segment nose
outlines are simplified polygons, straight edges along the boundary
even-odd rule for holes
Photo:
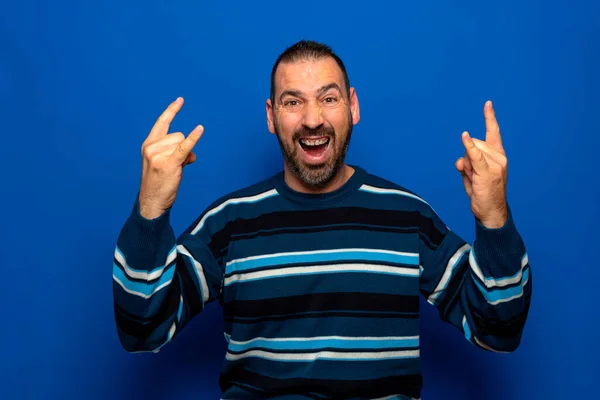
[[[303,121],[304,125],[309,128],[314,129],[323,124],[321,107],[317,104],[310,102],[305,108],[304,116]]]

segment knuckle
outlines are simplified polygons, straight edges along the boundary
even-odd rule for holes
[[[142,146],[142,156],[145,158],[150,158],[150,157],[152,154],[152,146],[147,144]]]
[[[177,148],[176,150],[182,155],[186,155],[187,153],[187,151],[184,145],[182,144],[180,144],[181,145],[177,146]]]
[[[148,163],[148,164],[155,168],[160,165],[160,159],[158,156],[158,154],[151,154],[147,157]]]
[[[499,158],[500,164],[503,168],[507,168],[508,164],[508,162],[507,157],[503,156],[502,156]]]
[[[490,166],[490,171],[492,172],[494,179],[501,179],[503,175],[503,172],[504,168],[500,165],[494,165]]]
[[[172,113],[169,109],[159,116],[157,122],[162,123],[166,122],[167,121],[171,118]]]
[[[146,146],[142,151],[143,158],[145,159],[151,163],[155,163],[158,157],[159,159],[161,152],[161,147],[158,147],[156,142]]]
[[[184,140],[185,139],[185,135],[181,132],[175,132],[170,134],[167,136],[174,138],[172,139],[177,139],[178,142],[180,142]]]
[[[141,145],[142,149],[148,148],[150,146],[157,141],[155,140],[157,139],[153,139],[153,138],[149,136],[145,138]]]

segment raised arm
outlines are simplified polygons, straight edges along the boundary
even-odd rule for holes
[[[142,146],[142,179],[139,193],[132,210],[117,239],[113,267],[113,286],[115,321],[119,338],[123,347],[129,352],[156,351],[172,339],[187,323],[191,318],[202,310],[206,303],[218,298],[222,275],[216,251],[212,249],[210,232],[203,229],[191,235],[191,227],[177,239],[169,222],[171,206],[174,202],[185,166],[196,160],[192,149],[204,131],[200,125],[187,138],[181,133],[168,134],[169,125],[183,104],[183,99],[179,98],[169,106],[159,118]]]
[[[472,247],[450,230],[432,210],[425,215],[422,230],[421,253],[423,270],[421,281],[422,292],[431,304],[437,307],[442,318],[458,327],[469,341],[484,349],[503,352],[514,351],[519,345],[528,313],[532,294],[532,280],[528,257],[524,243],[516,228],[506,198],[507,160],[495,114],[491,102],[486,102],[484,109],[486,128],[486,141],[474,139],[465,131],[462,137],[466,155],[458,160],[456,166],[462,176],[465,190],[471,201],[471,209],[475,217],[475,241]]]

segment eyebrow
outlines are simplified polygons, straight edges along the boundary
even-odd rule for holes
[[[322,87],[318,90],[318,94],[320,95],[330,90],[331,89],[335,89],[341,93],[341,90],[338,84],[334,82],[335,83],[331,83]]]
[[[341,90],[338,84],[334,82],[332,82],[319,88],[317,92],[319,96],[320,95],[332,89],[335,89],[341,93]],[[303,97],[303,95],[301,91],[297,90],[285,90],[281,93],[280,98],[280,102],[286,96],[299,97]]]

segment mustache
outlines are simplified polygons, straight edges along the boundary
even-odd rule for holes
[[[303,127],[294,132],[293,140],[297,141],[301,138],[314,137],[335,137],[335,130],[331,127],[329,127],[322,125],[320,127],[314,128]]]

